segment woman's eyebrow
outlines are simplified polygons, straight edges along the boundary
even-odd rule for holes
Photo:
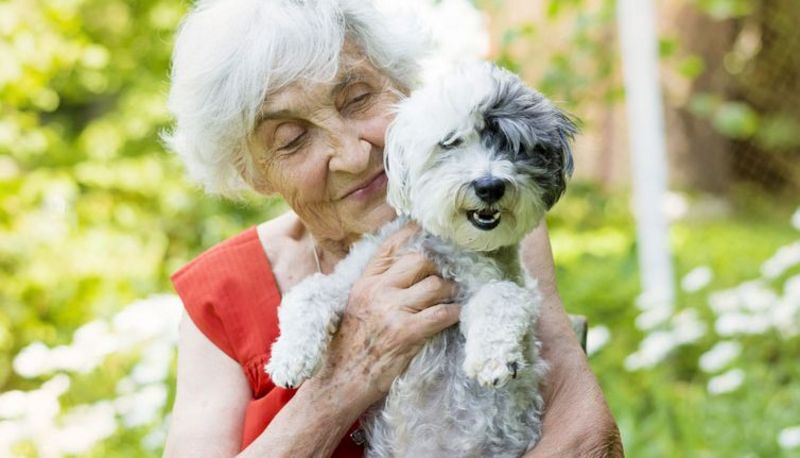
[[[354,83],[359,82],[364,82],[369,78],[361,72],[357,71],[347,71],[343,76],[339,82],[332,88],[331,95],[334,96],[343,90],[348,86]]]
[[[343,74],[341,80],[332,87],[329,94],[334,97],[348,86],[357,82],[363,82],[369,80],[368,76],[358,71],[348,71]],[[277,119],[283,119],[300,117],[298,113],[290,109],[277,109],[279,110],[267,111],[261,111],[256,118],[255,126],[258,126],[265,121]]]
[[[258,126],[263,122],[268,120],[281,119],[296,117],[296,113],[291,110],[287,109],[279,109],[281,110],[269,111],[263,111],[258,114],[255,125]]]

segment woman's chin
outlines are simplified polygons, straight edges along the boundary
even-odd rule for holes
[[[355,222],[361,226],[363,233],[374,232],[384,225],[395,219],[396,213],[394,209],[385,202],[381,202],[381,203],[372,208],[360,215],[354,217]]]

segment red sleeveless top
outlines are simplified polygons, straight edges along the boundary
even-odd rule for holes
[[[277,311],[281,298],[269,262],[258,237],[256,227],[252,228],[207,250],[172,275],[172,282],[188,314],[195,324],[217,347],[239,363],[249,383],[253,397],[246,408],[241,449],[245,448],[259,436],[284,405],[292,398],[294,391],[275,386],[263,368],[270,356],[270,347],[279,334]],[[363,456],[364,450],[347,434],[335,451],[333,457],[350,458]]]

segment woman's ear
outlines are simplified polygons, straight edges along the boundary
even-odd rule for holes
[[[384,152],[384,166],[388,181],[387,190],[387,201],[396,211],[400,215],[409,215],[411,211],[408,179],[409,172],[406,159],[406,150],[403,145],[402,138],[401,129],[396,122],[393,122],[387,130]]]

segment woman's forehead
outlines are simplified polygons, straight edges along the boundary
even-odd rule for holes
[[[336,75],[329,81],[316,81],[308,79],[300,79],[286,85],[270,93],[265,99],[260,111],[259,121],[287,115],[297,111],[306,112],[312,109],[335,104],[336,96],[353,83],[364,82],[377,85],[383,85],[390,81],[388,77],[374,66],[363,54],[357,54],[345,48],[341,55],[341,62]]]

